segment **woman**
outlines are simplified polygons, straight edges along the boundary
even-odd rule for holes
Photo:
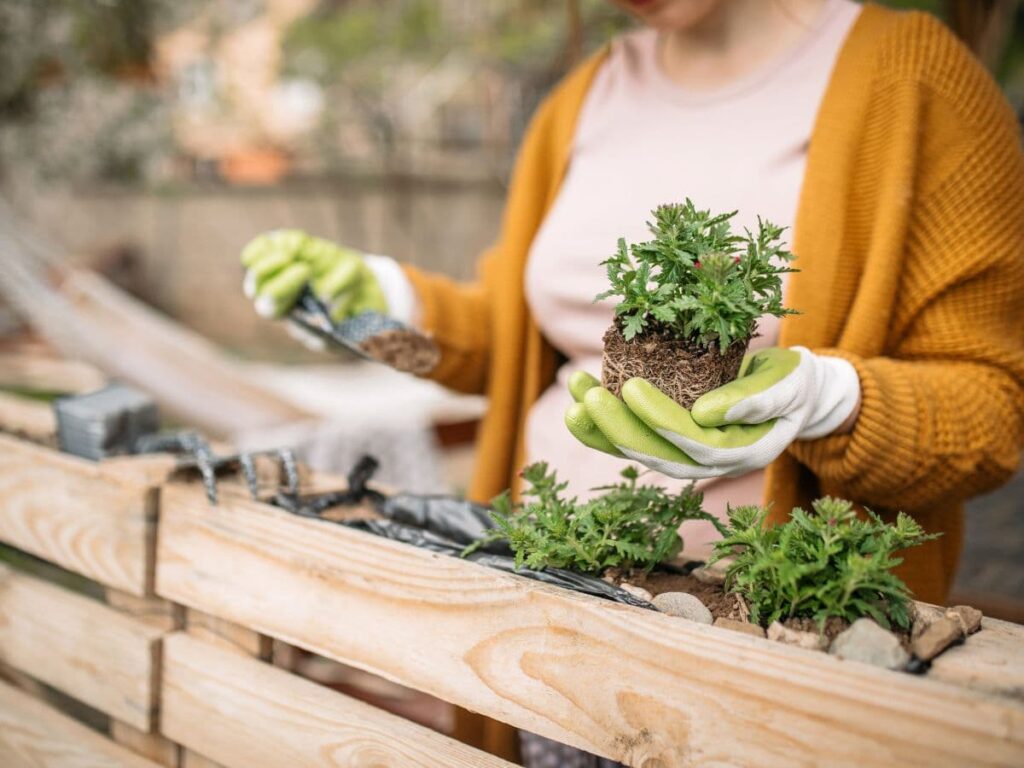
[[[585,440],[594,429],[654,467],[687,477],[679,445],[701,451],[700,440],[649,443],[636,425],[665,426],[640,407],[594,393],[576,407],[566,385],[572,372],[598,369],[602,332],[611,323],[612,305],[590,303],[603,286],[602,262],[620,236],[638,240],[651,207],[687,197],[714,211],[740,209],[741,225],[761,216],[791,227],[799,272],[789,276],[785,303],[802,313],[759,328],[769,358],[788,361],[772,381],[785,381],[786,398],[756,397],[764,386],[723,393],[730,406],[747,402],[744,424],[775,418],[791,425],[774,445],[728,457],[705,450],[698,461],[714,474],[747,474],[713,482],[705,489],[708,508],[721,514],[726,502],[769,501],[777,518],[827,492],[882,511],[902,509],[943,537],[909,554],[900,573],[921,600],[944,600],[961,546],[963,501],[1008,479],[1017,465],[1024,427],[1024,170],[1015,119],[994,83],[960,43],[932,17],[839,0],[620,0],[646,27],[621,37],[566,78],[538,110],[519,152],[499,241],[481,260],[478,280],[468,285],[286,232],[259,237],[243,253],[250,291],[265,314],[280,315],[308,279],[340,317],[369,307],[393,313],[432,333],[444,355],[431,377],[459,391],[487,393],[491,405],[482,426],[471,497],[484,501],[512,484],[523,462],[546,458],[577,490],[608,481],[624,463],[577,443],[561,421],[567,410],[572,431]],[[718,413],[719,424],[736,418],[728,407]]]

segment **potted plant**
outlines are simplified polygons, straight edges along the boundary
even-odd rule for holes
[[[614,322],[605,334],[601,384],[616,396],[629,378],[644,377],[687,409],[703,394],[735,378],[759,318],[764,315],[783,316],[794,312],[782,306],[782,274],[795,270],[785,265],[795,257],[781,243],[782,228],[759,218],[757,234],[735,235],[729,226],[736,212],[715,215],[696,208],[688,198],[684,204],[663,205],[653,210],[653,221],[647,223],[654,239],[629,245],[620,237],[616,254],[605,261],[610,288],[595,299],[618,297]]]

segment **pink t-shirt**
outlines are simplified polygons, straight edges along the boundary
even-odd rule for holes
[[[585,370],[600,375],[602,335],[612,321],[614,299],[594,304],[593,297],[607,287],[601,261],[613,252],[619,236],[630,242],[649,239],[645,223],[656,205],[691,198],[699,207],[718,212],[739,209],[733,227],[756,228],[758,215],[782,226],[793,226],[812,126],[836,57],[861,8],[850,0],[829,0],[796,47],[728,87],[707,91],[692,91],[675,84],[661,70],[657,60],[659,39],[655,30],[641,29],[616,39],[587,96],[580,115],[567,174],[559,194],[532,245],[525,276],[527,301],[546,338],[568,358],[556,381],[531,409],[527,421],[526,450],[528,461],[546,460],[582,499],[591,488],[613,482],[627,462],[586,448],[575,440],[564,426],[563,414],[572,401],[565,384],[572,371]],[[762,503],[764,472],[758,471],[739,478],[701,481],[707,510],[722,517],[727,505]],[[716,536],[710,524],[690,523],[683,529],[688,553],[705,554],[707,542]],[[752,349],[775,345],[778,337],[778,320],[763,317]],[[650,471],[643,480],[676,489],[685,483]]]

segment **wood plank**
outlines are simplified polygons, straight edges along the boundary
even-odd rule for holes
[[[188,635],[215,646],[261,660],[271,659],[272,654],[272,639],[259,633],[226,620],[195,609],[187,609],[185,613],[185,627]],[[183,747],[181,756],[182,768],[224,768],[221,764],[211,759],[200,751]]]
[[[160,768],[156,764],[132,753],[85,726],[6,684],[0,682],[0,764],[7,768],[108,768],[113,765],[128,768]]]
[[[143,622],[165,634],[181,627],[183,623],[184,609],[176,604],[154,597],[140,597],[107,587],[105,595],[107,605],[121,613]],[[110,736],[115,742],[140,755],[166,768],[179,768],[181,760],[181,747],[158,733],[144,731],[113,718],[110,723]],[[154,702],[154,710],[158,710],[158,702]],[[162,652],[159,660],[162,666]],[[156,725],[152,721],[151,728]]]
[[[153,478],[167,476],[168,457],[139,458],[94,463],[0,434],[0,540],[94,580],[138,596],[151,591],[157,493]]]
[[[184,609],[177,604],[152,596],[142,597],[130,594],[108,587],[105,591],[106,603],[112,608],[158,629],[168,632],[182,627],[184,622]]]
[[[179,633],[165,640],[165,671],[162,698],[164,703],[162,729],[167,736],[232,768],[326,766],[462,766],[497,767],[511,764],[411,722],[251,658]]]
[[[266,636],[222,618],[208,614],[198,610],[192,609],[187,611],[185,625],[189,634],[204,640],[209,643],[231,648],[261,660],[269,660],[272,655],[272,639]]]
[[[197,489],[172,485],[165,488],[156,587],[162,595],[514,725],[635,765],[754,764],[763,766],[820,763],[832,765],[1024,765],[1024,700],[992,680],[984,691],[888,671],[565,591],[320,521],[299,518],[272,507],[230,497],[212,509]],[[1008,665],[1023,663],[1024,646],[1001,648]]]
[[[142,756],[165,768],[179,768],[181,756],[181,749],[179,745],[171,741],[160,734],[141,731],[125,723],[115,720],[110,723],[110,735],[112,740],[134,753]]]
[[[8,664],[104,713],[143,730],[152,728],[157,684],[159,642],[164,630],[122,614],[99,602],[68,591],[0,565],[0,657]]]
[[[933,661],[928,677],[975,690],[990,692],[997,695],[1015,696],[1024,704],[1024,626],[994,619],[984,618],[982,622],[983,631],[970,636],[964,644],[948,650]]]
[[[19,353],[0,353],[0,386],[13,387],[59,393],[82,393],[101,388],[106,382],[106,376],[94,367],[84,363],[35,354]]]
[[[50,405],[0,391],[0,430],[19,434],[40,441],[56,439],[56,418]]]

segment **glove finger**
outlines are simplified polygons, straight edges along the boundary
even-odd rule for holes
[[[370,311],[386,314],[388,313],[388,304],[380,284],[374,279],[364,279],[360,284],[352,310],[353,315],[361,314]]]
[[[600,383],[598,379],[592,375],[584,371],[576,371],[570,375],[568,382],[568,388],[575,402],[582,403],[585,396],[586,392],[595,387],[600,387]]]
[[[314,292],[322,301],[330,302],[337,298],[344,292],[353,290],[361,280],[360,260],[354,257],[341,259],[323,275],[315,279],[312,286]]]
[[[331,241],[315,237],[309,237],[303,245],[299,257],[310,264],[313,269],[313,274],[318,277],[323,275],[341,261],[347,260],[351,256],[356,256],[356,252],[341,247]]]
[[[699,424],[706,427],[716,427],[736,422],[751,423],[762,422],[785,414],[799,388],[794,373],[801,364],[802,356],[798,348],[765,350],[751,356],[744,375],[704,395],[695,402],[691,410],[692,417]]]
[[[589,447],[617,457],[624,458],[623,454],[616,448],[600,430],[588,414],[586,408],[582,403],[575,402],[565,411],[565,423],[570,432],[582,443]]]
[[[292,307],[309,279],[310,269],[307,264],[293,263],[269,279],[259,287],[255,301],[256,310],[262,317],[279,317]]]
[[[751,447],[756,446],[773,428],[774,422],[752,425],[732,425],[708,428],[697,424],[688,411],[651,383],[641,378],[630,379],[623,387],[622,395],[630,410],[659,435],[679,448],[700,464],[729,466],[741,461]]]
[[[354,308],[356,297],[353,292],[345,292],[335,298],[328,306],[328,312],[331,318],[335,323],[339,323],[356,315],[357,313]]]
[[[721,471],[700,465],[671,443],[657,434],[632,412],[627,405],[602,387],[593,387],[585,393],[583,404],[589,416],[610,443],[623,455],[667,475],[678,478],[697,478],[717,476]]]
[[[252,240],[243,248],[240,258],[242,265],[249,268],[269,254],[276,252],[281,252],[287,254],[291,260],[299,252],[308,236],[300,230],[275,230],[258,236]]]
[[[254,261],[247,270],[243,282],[243,290],[247,298],[253,299],[260,291],[261,286],[271,278],[293,262],[292,256],[283,251],[268,251],[260,258]]]

